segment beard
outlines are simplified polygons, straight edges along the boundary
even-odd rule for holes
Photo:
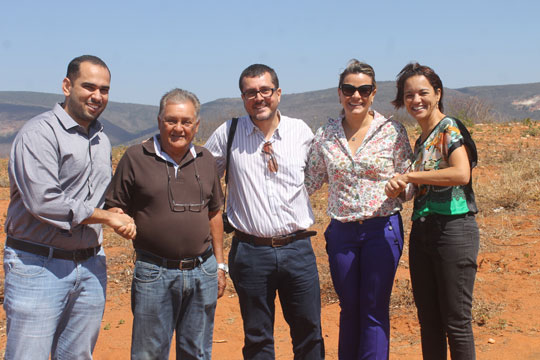
[[[88,125],[98,118],[104,110],[104,107],[101,107],[98,111],[93,113],[89,112],[86,108],[86,103],[82,103],[71,100],[66,101],[68,113],[77,123],[81,124],[83,123]]]

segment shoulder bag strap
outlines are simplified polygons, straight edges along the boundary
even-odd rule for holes
[[[233,118],[231,124],[228,134],[227,144],[226,161],[226,162],[225,184],[228,184],[228,175],[230,156],[230,151],[235,134],[238,122],[238,118]]]
[[[227,141],[226,161],[225,180],[225,187],[224,204],[223,203],[224,211],[223,209],[224,213],[226,208],[227,194],[228,175],[229,167],[230,155],[230,151],[235,134],[238,122],[238,118],[232,118],[231,125],[229,129]]]

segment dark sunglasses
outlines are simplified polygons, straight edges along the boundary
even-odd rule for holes
[[[357,87],[354,86],[350,84],[342,84],[340,88],[344,96],[353,96],[356,91],[358,91],[361,96],[364,97],[368,97],[372,92],[374,88],[374,85],[364,85]]]

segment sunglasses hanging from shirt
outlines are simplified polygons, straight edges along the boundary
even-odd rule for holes
[[[203,191],[201,182],[197,167],[196,159],[197,157],[194,147],[191,147],[190,150],[193,156],[193,162],[195,173],[195,177],[198,185],[199,191],[200,199],[198,203],[180,203],[176,202],[174,194],[172,182],[174,182],[170,173],[168,164],[166,161],[165,163],[168,179],[167,183],[169,200],[170,207],[173,212],[183,212],[187,210],[191,212],[201,212],[204,207],[205,203],[203,197]],[[174,179],[176,179],[176,171],[175,169]]]
[[[276,173],[278,170],[278,166],[277,161],[275,157],[272,145],[273,144],[269,141],[268,141],[264,143],[262,151],[268,159],[268,163],[267,164],[268,168],[271,172]]]

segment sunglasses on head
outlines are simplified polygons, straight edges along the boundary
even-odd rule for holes
[[[361,96],[364,97],[368,97],[372,92],[374,88],[374,85],[364,85],[357,87],[354,86],[350,84],[342,84],[340,88],[344,96],[353,96],[356,91],[358,91]]]

